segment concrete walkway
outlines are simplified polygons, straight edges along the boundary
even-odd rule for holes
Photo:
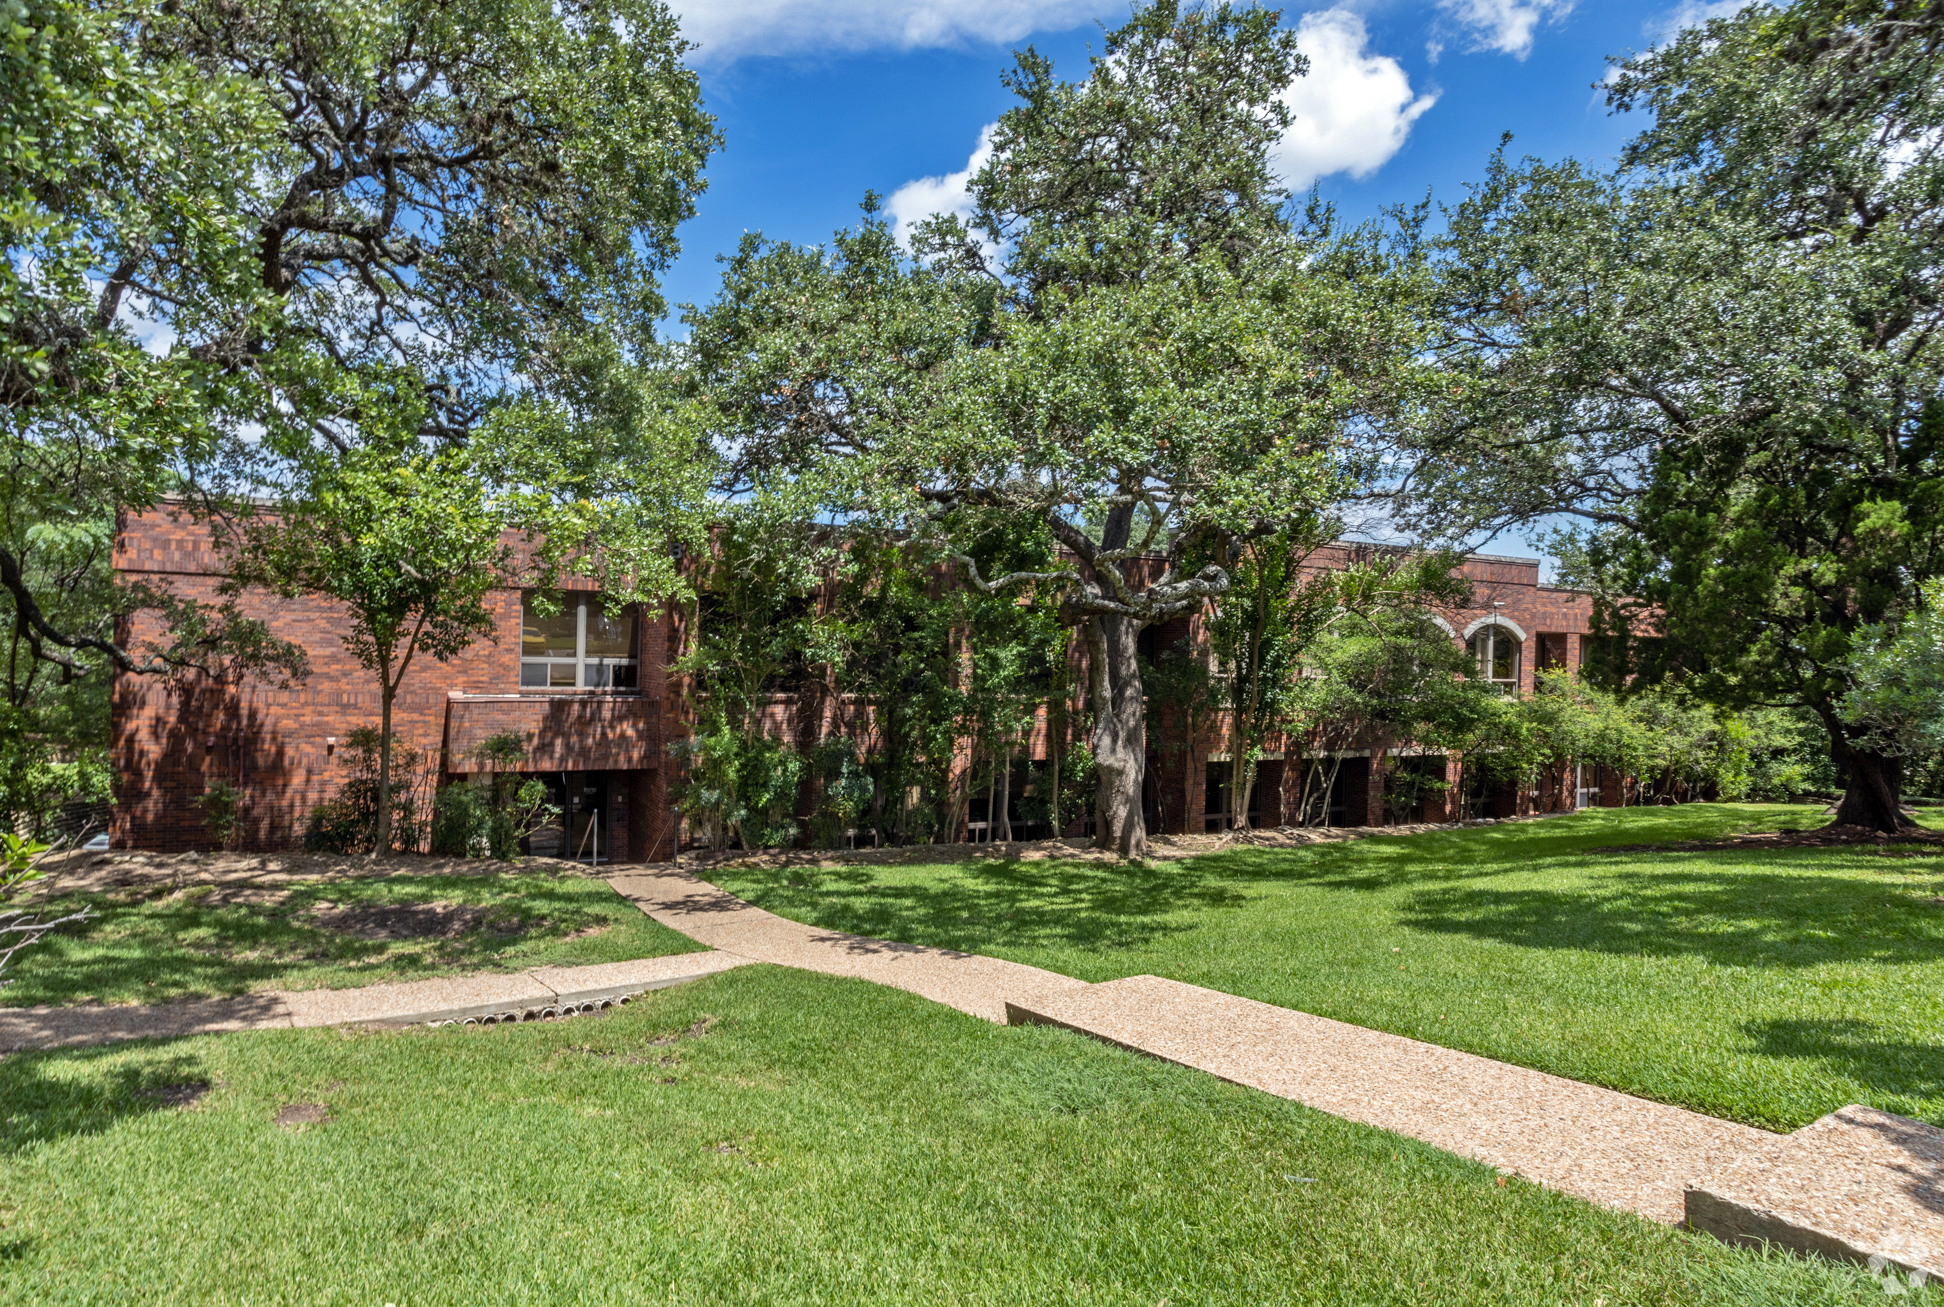
[[[1767,1243],[1860,1260],[1878,1256],[1907,1269],[1944,1277],[1944,1131],[1865,1107],[1849,1106],[1786,1136],[1463,1052],[1148,975],[1094,984],[1004,960],[833,932],[780,918],[684,873],[649,869],[614,875],[609,883],[663,924],[739,958],[870,980],[918,994],[988,1020],[1056,1025],[1442,1148],[1593,1202],[1667,1224],[1686,1224],[1732,1242]]]
[[[541,967],[522,972],[368,986],[354,989],[276,992],[152,1005],[83,1005],[0,1010],[0,1053],[77,1046],[137,1038],[163,1038],[254,1029],[317,1027],[348,1024],[390,1026],[517,1017],[604,1005],[625,997],[714,974],[747,963],[749,959],[711,951],[580,967]]]
[[[776,916],[685,873],[650,868],[611,876],[608,883],[657,921],[714,948],[743,958],[828,974],[860,978],[902,989],[998,1024],[1007,1021],[1007,1003],[1031,1001],[1047,993],[1084,989],[1086,982],[1030,966],[969,953],[885,941],[808,926]]]

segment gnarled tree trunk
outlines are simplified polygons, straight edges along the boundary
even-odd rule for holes
[[[1847,788],[1835,815],[1834,824],[1860,826],[1876,831],[1888,833],[1915,828],[1916,823],[1902,813],[1900,801],[1902,770],[1901,760],[1876,751],[1839,743],[1839,753],[1847,767]]]
[[[1095,718],[1092,744],[1097,768],[1097,847],[1113,850],[1126,858],[1144,858],[1148,849],[1142,804],[1145,757],[1144,693],[1137,652],[1140,623],[1133,617],[1097,613],[1087,618],[1091,694]]]

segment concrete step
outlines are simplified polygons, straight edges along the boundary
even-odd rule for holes
[[[1767,1243],[1865,1263],[1874,1260],[1944,1279],[1944,1130],[1862,1105],[1849,1105],[1767,1146],[1747,1153],[1686,1191],[1688,1224],[1732,1243]]]

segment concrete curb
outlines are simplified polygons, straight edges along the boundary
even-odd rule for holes
[[[703,978],[749,963],[754,959],[714,950],[582,967],[540,967],[523,972],[376,985],[354,989],[277,992],[146,1006],[79,1006],[0,1009],[0,1053],[84,1046],[130,1039],[180,1037],[245,1030],[353,1025],[394,1028],[412,1025],[540,1019],[597,1010],[648,991]]]

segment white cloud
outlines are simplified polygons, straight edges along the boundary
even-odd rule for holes
[[[1299,47],[1309,60],[1309,73],[1294,82],[1283,98],[1296,119],[1276,147],[1271,161],[1286,184],[1299,190],[1320,177],[1344,171],[1359,179],[1371,174],[1400,150],[1414,122],[1436,102],[1436,95],[1414,96],[1406,72],[1395,59],[1366,51],[1368,36],[1362,17],[1345,9],[1332,9],[1305,14],[1298,27]],[[963,169],[904,183],[885,200],[884,207],[899,240],[907,243],[914,224],[936,213],[970,215],[969,179],[991,158],[994,124],[984,127]]]
[[[990,44],[1014,41],[1036,32],[1066,30],[1090,19],[1126,15],[1126,0],[674,0],[684,36],[701,47],[690,57],[699,64],[720,65],[744,56],[791,55],[856,51],[878,48],[908,49],[973,43]]]
[[[1469,34],[1472,48],[1508,54],[1522,60],[1531,53],[1536,29],[1544,22],[1562,20],[1574,6],[1575,0],[1438,0],[1439,8]]]
[[[1436,102],[1437,95],[1414,96],[1406,72],[1395,59],[1366,51],[1368,35],[1361,16],[1341,8],[1305,14],[1298,27],[1298,46],[1311,62],[1307,75],[1296,80],[1283,97],[1295,119],[1276,149],[1274,161],[1288,186],[1300,190],[1319,177],[1342,171],[1360,179],[1371,174],[1401,148],[1414,122]]]
[[[997,124],[989,124],[982,129],[977,143],[964,168],[956,172],[913,180],[902,185],[884,201],[885,213],[893,220],[896,237],[907,244],[911,230],[915,224],[934,214],[971,215],[972,204],[968,189],[969,179],[991,158],[993,133]]]

